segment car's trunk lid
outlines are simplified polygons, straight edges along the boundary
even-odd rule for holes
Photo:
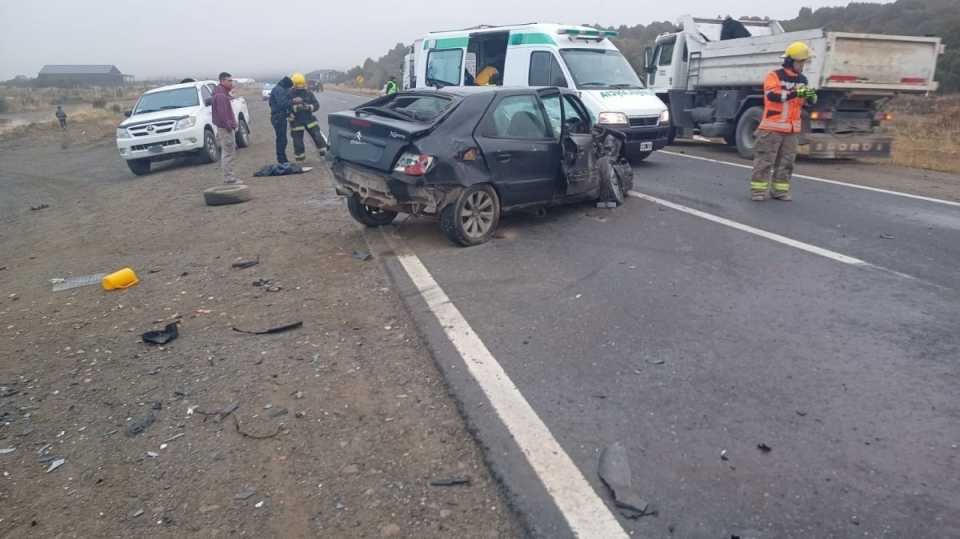
[[[333,155],[346,161],[386,171],[390,171],[403,150],[410,144],[413,139],[429,130],[432,124],[402,120],[370,113],[351,111],[346,111],[329,115],[329,123],[331,144]]]

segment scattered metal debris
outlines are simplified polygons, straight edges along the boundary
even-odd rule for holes
[[[53,460],[49,467],[46,471],[48,473],[52,472],[64,465],[67,459],[59,458],[60,459]]]
[[[447,479],[436,480],[430,481],[430,485],[436,487],[448,487],[455,486],[470,485],[471,481],[470,477],[456,477]]]
[[[163,441],[164,444],[174,441],[186,435],[184,434],[186,433],[179,433]]]
[[[772,451],[772,448],[765,443],[761,443],[757,445],[757,448],[764,453],[768,453]]]
[[[163,330],[148,331],[142,335],[143,342],[156,345],[164,345],[174,340],[179,337],[178,326],[178,322],[172,322],[174,323],[167,324]]]
[[[727,450],[725,449],[723,449],[720,454],[720,456],[721,460],[726,461],[730,460],[729,459],[727,455]]]
[[[302,320],[297,322],[272,328],[262,331],[252,331],[242,330],[235,327],[232,328],[235,332],[254,335],[260,335],[275,334],[297,329],[303,326]]]
[[[353,258],[360,261],[367,261],[372,259],[373,257],[371,253],[367,251],[363,250],[355,250],[352,254]]]
[[[232,264],[232,268],[239,269],[247,269],[255,266],[259,264],[260,260],[259,255],[256,259],[250,260],[243,260],[236,262]]]
[[[656,515],[657,512],[649,509],[649,504],[632,487],[632,475],[628,460],[626,448],[619,442],[615,442],[603,450],[600,457],[599,470],[599,475],[602,481],[611,492],[616,506],[624,517],[631,519],[635,519],[645,516]]]
[[[16,447],[11,447],[9,448],[0,448],[0,455],[4,455],[12,453],[16,451]]]

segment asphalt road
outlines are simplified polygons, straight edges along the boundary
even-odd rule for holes
[[[659,514],[619,523],[625,531],[639,537],[960,537],[960,398],[960,330],[960,207],[797,178],[792,202],[751,203],[747,198],[747,169],[658,152],[636,170],[636,192],[674,204],[671,208],[637,197],[613,212],[582,206],[551,210],[546,217],[517,216],[506,219],[499,239],[472,249],[453,248],[432,221],[413,218],[367,238],[385,254],[399,247],[416,255],[596,493],[614,511],[610,497],[597,475],[599,453],[616,440],[628,449],[635,487]],[[571,537],[566,518],[529,462],[529,453],[507,429],[450,341],[449,329],[438,322],[400,264],[386,256],[386,264],[483,447],[492,468],[535,536]],[[327,92],[320,96],[322,107],[332,110],[362,99]],[[864,172],[858,163],[829,164],[835,180]],[[678,210],[677,204],[715,217]]]

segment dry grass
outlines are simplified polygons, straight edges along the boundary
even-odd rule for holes
[[[4,98],[8,113],[30,112],[45,110],[60,104],[66,105],[73,104],[92,104],[98,102],[104,103],[108,106],[113,103],[129,103],[135,100],[147,87],[143,85],[135,85],[118,88],[79,88],[73,89],[51,88],[21,88],[0,86],[0,98]]]
[[[886,109],[894,113],[894,119],[889,128],[896,138],[893,149],[892,161],[897,164],[909,167],[955,173],[960,173],[960,95],[933,97],[898,97]]]
[[[116,128],[124,119],[123,114],[108,108],[104,109],[91,109],[71,114],[68,120],[68,128],[64,130],[60,128],[56,120],[37,122],[19,126],[0,133],[0,141],[6,141],[15,140],[19,143],[59,143],[63,145],[92,143],[115,136]]]

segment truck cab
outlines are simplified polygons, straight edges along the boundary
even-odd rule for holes
[[[624,133],[626,153],[632,164],[642,161],[654,151],[667,145],[669,114],[665,105],[643,82],[623,55],[610,40],[617,33],[587,27],[552,24],[530,24],[510,26],[483,26],[462,30],[431,33],[416,42],[405,58],[403,80],[405,89],[487,85],[521,87],[558,87],[578,90],[595,123]]]

